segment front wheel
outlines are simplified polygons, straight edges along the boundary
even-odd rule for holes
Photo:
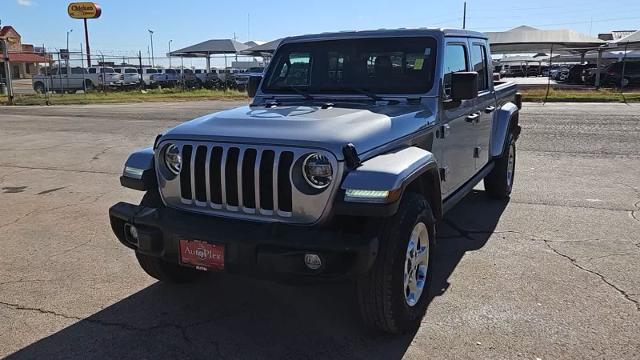
[[[513,132],[509,132],[507,140],[507,147],[502,156],[496,159],[492,170],[484,179],[484,186],[486,191],[489,196],[498,199],[505,199],[509,197],[511,193],[514,180],[515,172],[516,151],[515,138]]]
[[[363,319],[369,326],[388,333],[399,334],[418,328],[428,305],[431,274],[431,261],[435,244],[435,220],[428,202],[423,196],[415,193],[406,193],[403,198],[397,213],[383,224],[380,231],[380,251],[370,273],[358,280],[357,286],[359,305]]]

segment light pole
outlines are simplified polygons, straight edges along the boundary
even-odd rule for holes
[[[148,31],[150,35],[151,53],[151,59],[152,67],[154,67],[154,57],[153,40],[153,34],[154,32],[152,30],[148,29]]]
[[[66,32],[66,41],[67,59],[66,57],[67,69],[69,65],[69,35],[72,31],[73,33],[73,29],[71,29]]]
[[[169,40],[168,44],[169,48],[169,55],[168,53],[169,59],[169,68],[171,68],[171,42],[174,40]]]

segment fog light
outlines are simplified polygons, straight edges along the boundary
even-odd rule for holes
[[[322,262],[320,256],[316,254],[308,253],[304,256],[305,265],[312,270],[316,270],[320,268],[322,266]]]
[[[138,239],[138,231],[136,227],[132,225],[130,225],[129,228],[129,232],[132,238],[137,241]]]

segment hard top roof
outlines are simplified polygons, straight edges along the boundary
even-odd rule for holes
[[[282,43],[330,40],[357,38],[394,37],[439,36],[471,37],[476,38],[488,39],[486,35],[482,33],[474,31],[458,29],[428,28],[419,28],[411,29],[402,28],[398,29],[383,29],[373,30],[351,31],[329,32],[324,33],[303,35],[290,37],[283,39]]]

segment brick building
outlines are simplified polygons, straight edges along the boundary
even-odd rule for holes
[[[19,33],[11,26],[5,26],[0,29],[0,39],[4,40],[8,47],[8,51],[11,74],[13,79],[29,78],[38,73],[40,66],[49,63],[50,59],[49,55],[45,53],[44,49],[35,47],[30,44],[23,44]],[[5,78],[3,63],[0,67],[0,78]],[[0,65],[2,62],[1,55],[0,57]]]

